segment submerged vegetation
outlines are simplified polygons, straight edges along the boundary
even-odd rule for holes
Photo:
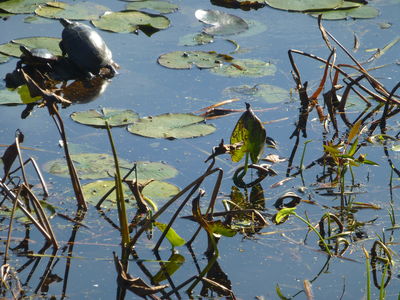
[[[388,88],[332,34],[323,26],[323,19],[339,19],[343,16],[374,18],[378,11],[366,4],[344,1],[309,1],[311,6],[293,6],[295,1],[210,1],[219,5],[247,10],[268,6],[283,10],[297,11],[315,16],[328,55],[287,48],[294,83],[293,96],[298,110],[292,135],[293,146],[287,159],[267,152],[278,152],[284,136],[271,136],[257,109],[248,100],[239,110],[223,108],[239,99],[222,101],[193,113],[181,112],[142,117],[131,109],[102,108],[77,111],[70,114],[71,120],[94,131],[106,132],[109,149],[102,153],[75,153],[68,138],[68,127],[60,112],[74,102],[86,103],[99,95],[112,76],[104,65],[93,66],[99,72],[87,77],[87,70],[79,70],[56,48],[61,39],[19,39],[0,46],[0,54],[20,57],[15,70],[7,74],[7,83],[17,91],[25,89],[22,101],[26,106],[21,118],[28,118],[33,109],[46,109],[56,128],[64,156],[46,162],[44,169],[48,174],[69,179],[73,196],[69,195],[68,201],[76,201],[76,213],[65,214],[52,202],[46,177],[34,157],[25,158],[24,134],[16,129],[15,140],[8,141],[1,158],[3,174],[0,182],[2,225],[5,245],[1,270],[1,295],[18,299],[32,297],[57,298],[48,292],[50,285],[63,282],[58,299],[69,298],[74,287],[68,287],[71,263],[79,257],[74,247],[87,242],[79,240],[78,233],[84,229],[92,230],[96,246],[104,242],[101,236],[104,225],[118,243],[119,253],[110,250],[108,260],[115,267],[116,299],[124,299],[129,291],[145,299],[243,297],[220,265],[220,258],[234,254],[220,245],[227,240],[257,240],[264,236],[275,235],[276,252],[283,240],[326,261],[315,277],[301,279],[302,288],[289,286],[277,275],[275,291],[264,291],[273,298],[293,299],[303,292],[308,299],[314,299],[312,284],[336,262],[365,264],[364,273],[350,274],[365,283],[361,293],[367,299],[399,298],[398,275],[398,206],[393,195],[400,172],[396,153],[399,149],[399,133],[396,118],[400,110],[400,82]],[[130,2],[124,11],[103,14],[108,8],[96,5],[95,17],[87,13],[93,6],[81,3],[50,2],[37,7],[28,1],[13,4],[11,0],[0,3],[0,9],[12,13],[34,13],[45,18],[73,18],[75,10],[84,13],[75,18],[89,20],[98,28],[113,32],[143,32],[149,36],[169,27],[170,21],[166,16],[137,11],[145,8],[168,14],[179,9],[176,5],[162,1]],[[180,187],[166,181],[176,176],[180,170],[164,162],[139,161],[135,156],[125,160],[118,154],[122,147],[114,137],[118,127],[126,128],[125,136],[151,140],[168,140],[174,143],[181,139],[200,138],[213,134],[221,142],[203,152],[204,161],[195,161],[198,171],[186,175]],[[275,75],[276,63],[252,59],[235,59],[240,47],[237,43],[235,51],[229,54],[206,51],[173,51],[160,55],[157,60],[161,68],[184,70],[194,66],[230,78],[256,78]],[[208,26],[192,40],[200,45],[210,43],[218,36],[243,33],[251,28],[244,19],[216,10],[196,10],[196,18]],[[390,174],[389,195],[377,202],[363,201],[357,196],[369,190],[364,175],[374,168],[386,168]],[[271,85],[239,86],[228,90],[246,98],[260,93],[283,95],[284,89]],[[236,121],[229,136],[224,136],[212,121],[232,114]],[[273,209],[266,207],[266,193],[297,178],[302,186],[289,186],[283,195],[267,194],[274,201]],[[359,215],[366,211],[380,211],[388,209],[389,228],[375,217],[360,222]],[[316,87],[309,87],[309,82],[304,61],[308,64],[316,63],[321,74]],[[322,136],[317,149],[310,150],[309,127]],[[375,161],[369,158],[370,146],[381,148],[385,160]],[[68,231],[55,221],[60,218],[73,225],[67,242],[58,238]],[[64,278],[59,277],[54,271],[58,261],[66,259]],[[38,236],[30,237],[37,230],[43,239],[42,248],[37,251],[30,250],[30,242],[40,243]],[[25,234],[16,247],[12,247],[16,230]],[[365,102],[364,110],[353,109],[354,99]],[[28,282],[39,268],[42,273],[37,283]],[[340,298],[352,286],[336,286]],[[19,276],[31,265],[32,269],[24,283]],[[278,168],[284,170],[277,182],[266,188],[267,182],[279,176]],[[368,62],[378,59],[388,48],[377,51]],[[92,218],[97,211],[95,229],[85,223]],[[45,58],[37,48],[47,48],[52,56]],[[26,261],[21,267],[14,256],[22,256]],[[333,200],[329,204],[319,200],[319,195]],[[232,170],[225,170],[227,157]],[[267,260],[278,259],[263,253]],[[390,284],[392,295],[386,297]],[[190,255],[192,266],[186,261]],[[68,86],[67,80],[76,80]],[[46,266],[43,257],[49,258]],[[296,231],[298,235],[286,235]]]

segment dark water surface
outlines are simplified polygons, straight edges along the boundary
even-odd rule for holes
[[[72,112],[103,107],[131,109],[143,116],[172,112],[191,112],[228,98],[222,92],[225,88],[245,84],[252,85],[264,83],[278,86],[287,90],[293,90],[295,86],[290,74],[291,68],[287,55],[287,49],[297,49],[326,58],[329,54],[318,28],[316,19],[306,15],[265,8],[249,12],[216,7],[205,1],[174,1],[181,7],[178,12],[168,15],[172,26],[151,36],[100,32],[113,52],[114,59],[121,67],[119,75],[113,78],[102,95],[92,102],[73,105],[61,111],[70,143],[78,146],[76,151],[110,153],[106,132],[74,123],[69,117]],[[378,218],[375,223],[364,228],[370,238],[352,244],[345,256],[351,260],[332,258],[326,266],[327,256],[317,251],[315,234],[310,233],[305,244],[306,226],[294,217],[281,226],[270,226],[248,239],[243,235],[220,239],[218,264],[229,279],[233,291],[239,299],[252,299],[256,296],[262,296],[266,299],[277,299],[275,288],[278,283],[285,295],[293,295],[303,289],[303,281],[317,278],[313,283],[314,299],[364,299],[366,281],[364,257],[360,247],[370,249],[372,242],[391,224],[387,211],[390,199],[388,184],[391,172],[380,147],[369,146],[362,149],[368,152],[368,159],[378,162],[380,167],[362,166],[356,170],[356,182],[361,183],[362,194],[356,196],[355,201],[371,203],[381,206],[382,210],[359,210],[357,220],[364,222]],[[236,41],[245,52],[233,55],[237,58],[252,58],[273,62],[278,70],[274,76],[255,78],[229,78],[215,75],[206,70],[195,69],[182,71],[166,69],[157,64],[157,56],[174,50],[211,50],[226,54],[234,50],[232,44],[220,37],[212,44],[194,48],[177,45],[183,35],[202,31],[203,25],[194,18],[195,9],[217,9],[263,24],[267,29],[259,34],[245,34],[227,37]],[[69,273],[65,273],[67,251],[59,251],[52,272],[64,280],[52,284],[43,297],[61,299],[63,285],[67,284],[67,298],[72,299],[113,299],[116,295],[116,275],[111,252],[120,253],[120,236],[91,205],[84,221],[90,228],[80,228],[76,237]],[[214,134],[196,139],[168,141],[135,136],[120,128],[112,129],[120,157],[130,160],[164,161],[176,167],[181,173],[170,181],[182,188],[203,173],[206,167],[203,162],[213,148],[223,137],[227,142],[239,115],[234,115],[211,121],[218,129]],[[24,151],[24,155],[35,157],[41,166],[49,160],[63,157],[63,152],[58,145],[58,134],[46,109],[36,109],[28,119],[19,119],[23,106],[0,106],[0,144],[12,144],[16,128],[25,134],[24,146],[37,149]],[[380,10],[380,15],[374,19],[363,20],[325,21],[324,26],[350,50],[353,45],[353,32],[359,36],[361,45],[355,55],[360,62],[373,55],[365,49],[382,47],[398,36],[400,29],[399,19],[400,1],[381,1],[369,3]],[[313,224],[317,223],[325,206],[340,205],[339,198],[321,196],[312,186],[322,167],[316,167],[305,173],[305,185],[298,177],[275,189],[271,189],[270,185],[285,178],[287,163],[274,167],[279,175],[262,183],[266,200],[265,208],[273,214],[273,202],[286,191],[295,191],[304,184],[307,188],[303,198],[315,200],[319,205],[302,204],[297,211],[303,217],[305,211]],[[278,144],[278,150],[265,151],[288,158],[295,141],[288,139],[295,127],[299,104],[297,92],[293,92],[293,99],[279,103],[271,103],[258,99],[250,99],[253,109],[273,109],[257,114],[263,122],[282,120],[266,125],[267,132]],[[24,14],[0,22],[0,44],[15,38],[34,36],[61,36],[62,26],[56,21],[49,24],[29,24],[23,22]],[[69,181],[45,173],[46,180],[51,184],[51,196],[47,200],[66,214],[72,215],[76,209]],[[373,74],[390,90],[399,80],[399,66],[393,63],[399,60],[397,44],[370,67],[387,64],[385,68]],[[322,129],[314,111],[308,125],[310,144],[304,160],[307,165],[322,154]],[[307,58],[298,58],[297,62],[304,80],[309,81],[309,87],[315,89],[323,72],[319,64]],[[31,293],[35,291],[49,258],[44,256],[32,274],[32,264],[18,274],[22,282]],[[153,240],[140,240],[136,249],[147,268],[155,275],[160,267],[150,249],[157,240],[157,231]],[[197,272],[194,261],[185,246],[175,250],[185,257],[185,264],[172,276],[176,286]],[[67,245],[73,225],[58,217],[51,221],[62,248]],[[226,155],[217,162],[226,172],[219,198],[230,193],[232,169],[236,167]],[[398,264],[394,264],[392,279],[386,289],[388,299],[396,299],[400,291]],[[208,261],[203,254],[206,249],[205,233],[196,240],[193,249],[202,269]],[[188,240],[197,227],[189,221],[178,220],[173,227]],[[32,229],[30,247],[35,253],[42,247],[43,237]],[[16,59],[0,65],[0,74],[2,78],[15,67]],[[29,260],[25,257],[13,255],[10,264],[17,269]],[[126,3],[114,1],[96,1],[118,11]],[[149,281],[133,261],[128,272]],[[172,252],[166,241],[160,254],[166,261]],[[392,250],[398,252],[399,232],[394,231]],[[229,108],[245,108],[243,100],[230,105]],[[207,182],[202,186],[210,195],[213,182]],[[298,166],[304,138],[293,164]],[[341,62],[349,62],[341,50],[337,52]],[[393,25],[385,31],[378,26],[383,22]],[[24,237],[24,231],[13,232],[13,237]],[[398,131],[398,118],[390,124]],[[398,202],[400,194],[394,190],[393,199]],[[109,216],[116,221],[117,212],[108,212]],[[3,228],[0,236],[5,240],[7,231]],[[183,289],[177,297],[188,298]],[[393,161],[398,161],[399,155],[393,152]],[[191,207],[187,206],[184,214],[191,214]],[[399,218],[399,208],[395,205],[395,215]],[[134,294],[127,294],[127,299],[136,299]],[[217,210],[223,210],[222,203],[217,203]],[[302,292],[295,299],[306,299]],[[374,298],[380,292],[373,288]],[[168,222],[168,213],[161,221]]]

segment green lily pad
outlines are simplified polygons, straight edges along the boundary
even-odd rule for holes
[[[265,2],[270,6],[277,9],[292,11],[302,11],[323,10],[334,9],[341,6],[344,0],[266,0]]]
[[[148,0],[144,1],[135,1],[127,4],[125,8],[127,10],[138,10],[147,9],[156,11],[160,13],[164,13],[166,14],[171,13],[175,11],[179,8],[178,6],[169,2],[163,1],[151,0]]]
[[[2,44],[0,46],[0,53],[11,56],[18,57],[22,54],[20,50],[20,45],[23,45],[29,48],[43,48],[47,49],[52,53],[56,55],[61,55],[61,51],[59,47],[59,43],[62,39],[50,37],[30,37],[28,38],[23,38],[15,39],[8,43]]]
[[[339,9],[317,12],[310,14],[315,17],[318,17],[319,14],[322,14],[322,18],[326,20],[337,20],[350,18],[359,19],[363,19],[374,18],[378,16],[379,15],[379,11],[375,8],[370,6],[364,5],[360,5],[362,6],[347,8],[349,9]]]
[[[60,2],[48,2],[44,5],[39,7],[35,10],[35,13],[40,16],[54,19],[65,18],[73,20],[90,20],[97,19],[106,12],[112,10],[107,7],[98,4],[93,2],[77,2],[73,4],[69,4],[64,2]]]
[[[235,97],[239,95],[241,99],[250,102],[255,99],[262,99],[268,103],[277,103],[289,100],[289,92],[286,90],[277,86],[265,84],[256,84],[258,85],[251,86],[247,85],[243,85],[231,87],[226,88],[223,92],[226,96],[227,95]]]
[[[194,34],[189,34],[184,36],[180,38],[178,45],[183,46],[191,46],[202,45],[212,43],[214,42],[214,37],[211,35],[204,33],[196,33]]]
[[[32,16],[27,16],[24,20],[25,23],[36,24],[49,24],[53,22],[54,21],[41,17],[40,17],[36,15],[30,15]]]
[[[3,10],[10,13],[18,14],[22,14],[33,13],[38,6],[42,4],[46,3],[46,1],[30,0],[10,0],[8,1],[0,2],[0,10]]]
[[[276,66],[272,63],[254,59],[236,59],[231,62],[233,64],[228,64],[222,65],[218,68],[214,68],[210,70],[212,73],[223,76],[234,77],[257,77],[270,76],[275,74],[276,70]]]
[[[176,51],[161,55],[158,59],[158,63],[163,66],[168,68],[175,69],[190,69],[194,65],[199,68],[202,69],[212,68],[220,66],[222,57],[218,53],[214,52],[198,51]]]
[[[29,89],[28,89],[27,85],[23,85],[13,90],[5,88],[4,89],[0,89],[0,105],[8,105],[27,104],[32,103],[37,101],[41,99],[41,97],[36,97],[32,98],[30,95]]]
[[[200,9],[195,11],[195,15],[197,19],[204,23],[212,26],[204,29],[203,31],[208,34],[215,35],[226,35],[237,34],[241,32],[246,31],[249,27],[247,23],[241,18],[234,15],[225,13],[217,10],[206,10]]]
[[[105,128],[105,121],[108,121],[109,125],[113,127],[120,126],[124,126],[132,123],[139,118],[137,113],[131,110],[124,110],[107,108],[103,108],[99,111],[93,109],[85,111],[79,112],[75,112],[71,114],[71,118],[76,122],[86,125]]]
[[[161,162],[150,162],[140,161],[136,163],[138,178],[138,180],[147,180],[151,179],[158,180],[163,180],[175,177],[178,173],[177,169],[165,163]],[[134,171],[128,178],[129,179],[136,180],[135,173]],[[131,168],[132,164],[128,167]]]
[[[140,29],[149,35],[146,31],[156,31],[168,28],[170,25],[169,19],[164,16],[148,14],[143,12],[135,11],[124,11],[122,12],[114,12],[108,13],[100,17],[100,19],[91,21],[93,25],[101,29],[113,32],[124,33],[130,33],[135,32]]]
[[[147,197],[155,201],[160,201],[168,199],[175,195],[179,192],[179,188],[172,184],[166,182],[160,181],[153,181],[144,188],[142,192],[143,196]],[[100,180],[83,185],[82,187],[85,198],[86,201],[94,205],[96,205],[101,198],[115,185],[115,180]],[[136,207],[136,202],[132,193],[127,185],[123,184],[124,197],[129,205]],[[107,198],[101,207],[106,208],[117,208],[116,201],[116,195],[114,190]]]
[[[151,117],[142,118],[128,127],[128,131],[134,134],[147,137],[156,138],[172,139],[185,138],[192,138],[207,135],[213,133],[216,129],[214,125],[204,123],[204,118],[196,115],[181,113],[173,114],[169,113]]]
[[[0,53],[0,63],[4,63],[8,61],[10,59],[9,56],[5,55]]]

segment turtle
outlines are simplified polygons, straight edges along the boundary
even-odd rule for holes
[[[20,57],[20,61],[18,61],[17,65],[17,69],[20,69],[22,66],[22,64],[28,65],[43,66],[50,66],[50,65],[58,60],[58,56],[55,55],[51,53],[48,49],[42,48],[34,48],[30,49],[24,45],[20,45],[20,50],[22,53]]]
[[[63,18],[59,21],[64,27],[62,34],[62,39],[59,45],[64,57],[66,54],[69,59],[73,63],[84,73],[86,77],[90,78],[94,75],[99,75],[101,68],[105,67],[109,69],[111,77],[117,73],[116,68],[116,64],[112,59],[112,53],[101,36],[93,29],[89,26],[78,22],[74,22]]]

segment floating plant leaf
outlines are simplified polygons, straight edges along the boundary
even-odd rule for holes
[[[179,192],[179,188],[172,184],[165,182],[156,180],[151,182],[143,189],[142,193],[144,197],[147,197],[155,201],[160,201],[168,199],[175,195]],[[101,180],[86,184],[82,186],[83,192],[85,196],[86,201],[94,205],[96,205],[99,201],[111,188],[115,186],[115,180]],[[136,201],[130,190],[127,185],[124,184],[122,185],[125,199],[128,200],[126,203],[136,207]],[[113,191],[107,198],[102,207],[112,208],[116,209],[117,208],[115,191]]]
[[[296,209],[296,207],[291,207],[289,208],[283,208],[277,212],[277,214],[275,216],[275,222],[278,224],[283,223],[281,222],[289,216],[289,215],[293,214],[293,213]]]
[[[53,22],[52,20],[40,17],[36,15],[32,15],[24,18],[24,22],[26,23],[35,24],[49,24]]]
[[[235,59],[229,64],[220,65],[220,67],[211,69],[210,71],[215,74],[224,76],[233,77],[257,77],[270,76],[275,74],[276,70],[276,66],[271,63],[253,59]]]
[[[266,0],[265,2],[270,6],[277,9],[293,11],[300,11],[321,10],[334,9],[342,5],[343,0],[317,0],[319,1],[313,0]]]
[[[173,247],[183,246],[183,245],[187,242],[177,234],[175,230],[171,227],[172,228],[169,228],[165,236],[169,241]],[[157,228],[163,232],[166,230],[167,226],[168,225],[158,222],[154,222],[154,223],[157,227]]]
[[[247,23],[241,18],[234,15],[229,14],[216,10],[208,10],[198,9],[195,13],[196,18],[202,22],[206,24],[212,25],[212,26],[204,29],[203,31],[208,34],[215,35],[224,35],[237,34],[241,32],[245,31],[249,28]]]
[[[229,225],[224,224],[219,220],[215,221],[212,221],[208,222],[208,225],[214,235],[221,236],[231,237],[235,236],[237,232],[228,226]]]
[[[221,65],[221,55],[215,52],[197,51],[176,51],[171,53],[162,54],[158,59],[158,63],[163,66],[168,68],[175,69],[190,69],[194,65],[201,69],[213,68]]]
[[[6,1],[0,2],[0,10],[2,10],[11,13],[18,14],[22,14],[33,13],[38,6],[42,4],[46,3],[46,1],[30,0],[8,0],[10,1]]]
[[[171,13],[175,11],[179,8],[178,6],[169,2],[163,1],[151,0],[147,0],[145,1],[135,1],[127,4],[125,8],[127,10],[137,10],[148,9],[156,11],[167,14],[167,13]]]
[[[245,99],[250,102],[256,99],[260,98],[269,103],[277,103],[289,100],[289,93],[288,91],[277,86],[264,84],[256,84],[258,85],[251,86],[247,85],[243,85],[231,87],[226,88],[223,92],[226,95],[232,96],[236,96],[240,95],[243,100]]]
[[[34,48],[43,48],[47,49],[52,53],[56,55],[61,55],[61,51],[59,47],[59,43],[62,39],[50,37],[31,37],[29,38],[25,38],[15,39],[8,43],[2,44],[0,46],[0,53],[11,56],[18,57],[22,54],[20,50],[20,45],[23,45],[31,49]]]
[[[374,18],[378,16],[379,15],[379,11],[375,8],[370,6],[365,5],[361,5],[361,6],[344,9],[343,8],[331,10],[317,12],[313,12],[311,15],[315,17],[318,17],[318,15],[322,14],[322,18],[328,20],[337,20],[350,18],[359,19],[363,19]],[[350,2],[346,2],[344,3],[348,3]]]
[[[125,11],[121,12],[114,12],[108,13],[100,17],[100,19],[91,21],[93,25],[101,29],[113,32],[124,33],[129,33],[136,32],[139,28],[143,31],[148,35],[150,35],[156,31],[168,28],[170,24],[169,19],[164,16],[148,14],[143,12],[135,11]],[[145,30],[149,28],[152,30]]]
[[[212,43],[214,42],[214,37],[208,34],[204,33],[197,33],[195,34],[189,34],[184,36],[180,38],[178,45],[183,46],[191,46],[202,45]]]
[[[86,125],[100,127],[105,127],[105,121],[108,121],[108,124],[113,127],[118,126],[124,126],[132,123],[138,119],[138,114],[131,110],[125,110],[106,108],[102,108],[101,111],[93,110],[93,109],[85,111],[79,112],[75,112],[71,114],[71,118],[76,122]]]
[[[147,137],[168,139],[189,138],[204,136],[213,133],[216,129],[214,125],[204,123],[204,118],[193,114],[177,113],[175,114],[169,113],[151,117],[142,118],[128,127],[128,131],[134,134]]]
[[[0,53],[0,63],[4,63],[8,61],[10,59],[9,56],[7,56],[3,54]]]
[[[244,10],[257,9],[265,6],[265,0],[211,0],[211,4],[230,8],[240,8]]]
[[[162,265],[161,269],[154,276],[153,275],[152,282],[157,283],[156,284],[165,280],[168,278],[167,275],[170,276],[174,274],[183,264],[185,261],[185,257],[177,253],[173,253],[168,260],[168,262]]]
[[[15,90],[17,91],[13,91],[11,90],[6,88],[2,89],[0,89],[0,105],[8,105],[25,104],[32,103],[41,99],[41,97],[36,97],[32,98],[30,95],[29,89],[28,89],[27,85],[22,85]]]
[[[246,112],[244,112],[238,121],[231,135],[230,144],[243,144],[237,149],[231,150],[231,158],[233,162],[239,162],[243,157],[248,152],[252,161],[255,165],[261,157],[263,151],[266,138],[266,133],[265,129],[263,125],[259,119],[254,113],[250,107],[250,105],[246,102]]]
[[[147,180],[151,179],[158,180],[162,180],[172,178],[178,174],[178,170],[170,165],[162,162],[152,162],[140,161],[136,163],[138,180]],[[134,172],[127,179],[136,179]]]
[[[107,7],[98,4],[93,2],[77,2],[73,4],[69,4],[64,2],[56,1],[58,2],[48,2],[44,5],[39,6],[35,11],[36,14],[43,17],[59,19],[60,18],[65,18],[73,20],[90,20],[97,19],[106,12],[112,10]]]

